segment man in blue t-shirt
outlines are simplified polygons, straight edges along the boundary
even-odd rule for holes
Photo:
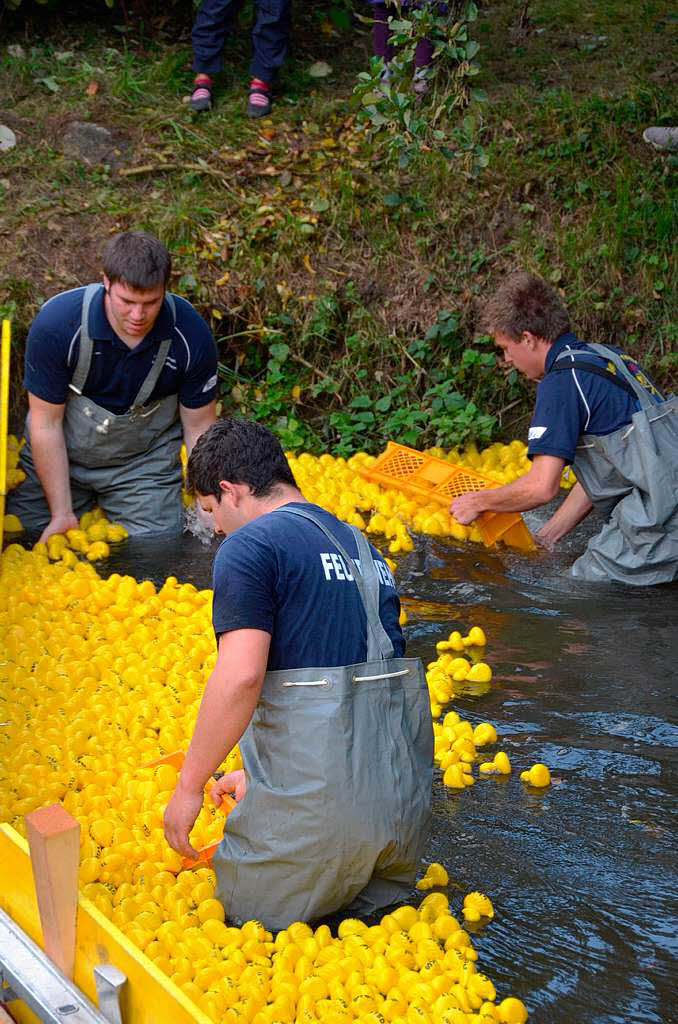
[[[213,574],[213,626],[218,648],[217,663],[207,685],[177,788],[165,813],[165,838],[183,856],[195,856],[188,837],[202,805],[205,783],[248,730],[242,746],[244,770],[224,775],[211,789],[216,803],[232,791],[239,803],[247,795],[251,757],[257,795],[275,794],[273,813],[284,800],[291,819],[274,825],[265,811],[252,823],[244,809],[226,852],[240,889],[246,885],[237,857],[256,860],[258,888],[246,915],[280,922],[268,894],[281,863],[287,864],[281,885],[312,914],[320,908],[335,910],[356,896],[356,879],[365,885],[373,874],[412,882],[418,859],[411,851],[423,841],[429,808],[432,735],[424,672],[415,688],[413,661],[403,658],[405,645],[399,622],[400,604],[392,574],[381,555],[365,543],[362,561],[353,529],[324,510],[305,502],[276,437],[257,423],[227,419],[219,421],[199,439],[188,462],[188,482],[204,512],[212,516],[217,532],[226,535],[215,559]],[[368,620],[354,572],[365,580],[369,572],[378,595],[378,627],[369,590],[371,637],[381,632],[384,647],[393,649],[385,661],[368,661]],[[306,899],[303,889],[310,861],[326,865],[338,864]],[[342,666],[357,667],[345,696],[340,696],[330,670]],[[342,812],[347,791],[360,790],[358,813]],[[377,827],[392,811],[396,825],[384,844]],[[369,775],[376,769],[380,774],[380,806],[374,806]],[[283,853],[279,847],[299,830],[304,835]],[[376,573],[362,563],[370,552]],[[215,857],[221,899],[223,879]],[[314,725],[307,731],[309,708]],[[226,893],[227,913],[233,904]]]
[[[10,495],[8,506],[27,529],[41,530],[41,540],[78,526],[78,515],[95,503],[134,534],[182,530],[180,446],[183,438],[189,453],[197,437],[216,420],[217,349],[207,324],[187,301],[166,292],[171,270],[170,254],[158,239],[144,232],[123,232],[109,242],[103,259],[103,283],[57,294],[42,307],[30,329],[26,346],[24,383],[28,392],[29,412],[20,463],[27,479]]]
[[[509,485],[460,496],[453,501],[449,509],[462,524],[472,522],[482,511],[525,511],[547,503],[557,494],[563,466],[573,464],[578,479],[569,496],[536,535],[548,547],[570,532],[597,505],[608,520],[570,570],[573,576],[591,581],[608,580],[644,585],[670,581],[678,577],[678,409],[675,399],[665,400],[635,361],[617,349],[583,343],[571,332],[569,316],[557,292],[535,274],[517,273],[507,279],[485,306],[484,326],[503,353],[505,362],[538,384],[535,408],[528,434],[528,454],[533,463],[529,473]]]

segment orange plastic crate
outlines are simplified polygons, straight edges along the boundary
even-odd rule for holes
[[[466,493],[500,486],[491,477],[459,465],[451,463],[392,442],[388,442],[387,448],[371,467],[360,468],[360,473],[367,479],[386,487],[398,489],[410,494],[436,502],[448,508],[454,498]],[[486,546],[491,546],[499,540],[511,546],[524,550],[534,550],[535,543],[520,513],[494,512],[483,512],[475,522]]]

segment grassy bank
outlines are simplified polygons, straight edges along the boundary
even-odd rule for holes
[[[212,325],[220,350],[224,407],[256,415],[274,427],[288,446],[340,452],[381,448],[388,437],[421,446],[522,435],[532,402],[528,388],[496,365],[490,344],[473,340],[479,298],[511,268],[530,267],[562,287],[581,336],[628,347],[665,386],[678,376],[672,250],[676,232],[672,161],[641,141],[645,125],[668,122],[675,20],[668,2],[585,4],[545,0],[528,5],[499,2],[485,8],[474,28],[488,101],[482,108],[482,140],[491,162],[475,180],[431,155],[403,173],[387,164],[383,142],[367,139],[357,122],[351,91],[370,54],[366,25],[338,29],[320,4],[295,11],[294,46],[271,119],[253,124],[243,114],[250,39],[246,22],[230,46],[213,113],[196,117],[182,101],[190,85],[190,25],[186,13],[122,26],[120,14],[3,14],[0,59],[0,122],[14,130],[18,145],[0,156],[0,312],[15,319],[17,341],[14,407],[19,412],[19,343],[43,298],[98,277],[102,246],[112,232],[134,226],[155,231],[172,247],[175,265],[174,289],[191,298]],[[93,166],[64,154],[64,135],[71,121],[90,121],[112,132],[110,157]],[[330,64],[332,74],[317,80],[308,73],[316,60]],[[433,111],[446,84],[442,75],[428,104]]]

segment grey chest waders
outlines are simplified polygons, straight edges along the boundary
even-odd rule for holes
[[[361,571],[325,525],[310,512],[286,508],[273,514],[297,515],[316,524],[342,554],[357,585],[367,615],[367,661],[349,666],[279,670],[266,673],[258,705],[240,744],[248,784],[246,796],[229,815],[224,838],[212,860],[218,879],[218,895],[232,923],[257,917],[271,930],[283,929],[295,920],[312,921],[346,907],[353,913],[369,913],[408,897],[419,864],[430,823],[433,752],[433,735],[428,690],[421,660],[393,657],[393,646],[379,618],[379,580],[370,547],[355,527]]]
[[[68,455],[70,484],[74,511],[79,514],[96,501],[110,518],[125,525],[131,534],[171,532],[181,532],[183,524],[180,453],[182,433],[177,395],[171,395],[146,406],[164,366],[171,344],[170,337],[160,342],[153,363],[128,412],[115,415],[82,394],[87,381],[93,356],[93,344],[89,331],[89,312],[93,299],[103,286],[94,284],[85,288],[81,320],[79,354],[64,411],[63,430]],[[27,528],[42,529],[49,521],[49,513],[32,459],[29,416],[26,421],[26,444],[22,452],[22,464],[28,480],[17,492],[17,512]],[[174,320],[176,316],[174,299],[169,293],[166,297]]]
[[[653,585],[678,579],[678,395],[656,404],[629,370],[620,356],[605,346],[590,343],[591,349],[614,365],[617,373],[607,375],[612,382],[633,391],[640,404],[630,423],[605,436],[584,435],[580,438],[574,461],[575,474],[592,502],[609,515],[607,522],[570,569],[572,577],[589,581],[614,580],[633,585]],[[577,368],[577,353],[561,353],[557,361],[571,360],[573,368]],[[580,367],[585,358],[584,351],[579,359]]]
[[[179,416],[177,395],[167,396],[146,409],[145,405],[158,381],[171,345],[171,338],[161,341],[153,363],[128,413],[116,415],[101,407],[82,394],[90,369],[93,353],[93,345],[88,326],[90,305],[101,285],[89,285],[85,290],[83,301],[79,356],[70,386],[73,393],[67,400],[64,418],[64,434],[70,462],[86,468],[112,467],[124,464],[132,458],[169,444],[178,460],[182,437]],[[168,296],[170,307],[174,315],[173,297]]]

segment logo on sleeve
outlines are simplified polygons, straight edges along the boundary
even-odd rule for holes
[[[528,441],[536,440],[542,437],[548,428],[544,426],[540,426],[536,427],[530,427],[528,433]]]
[[[217,381],[217,375],[215,375],[208,379],[208,380],[205,384],[202,389],[203,393],[208,391],[212,389],[216,385]]]

